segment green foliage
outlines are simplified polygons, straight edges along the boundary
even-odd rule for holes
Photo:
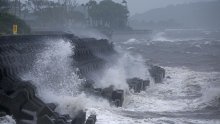
[[[124,6],[118,3],[116,3],[111,0],[102,0],[98,5],[95,1],[91,1],[87,4],[88,8],[88,11],[89,15],[91,18],[92,22],[91,22],[93,26],[104,27],[108,27],[112,29],[123,29],[127,27],[128,14],[129,12],[126,6]]]
[[[27,8],[29,9],[25,9],[27,14],[25,14],[25,15],[29,14],[32,18],[32,20],[28,22],[30,22],[32,26],[37,27],[50,27],[54,28],[59,27],[59,28],[70,24],[79,23],[84,23],[86,22],[85,15],[75,10],[76,6],[77,6],[76,1],[72,0],[65,0],[62,2],[46,0],[37,0],[39,1],[31,0],[26,0],[26,1],[24,4],[25,8]],[[33,19],[34,17],[34,21]]]
[[[85,21],[85,18],[83,14],[79,12],[75,11],[73,10],[75,9],[71,9],[67,10],[66,7],[62,6],[53,6],[55,7],[50,7],[42,9],[33,13],[33,14],[37,16],[38,23],[45,24],[48,26],[53,25],[59,24],[60,25],[70,22],[81,22]]]
[[[0,33],[5,34],[11,34],[12,32],[12,30],[13,24],[17,24],[18,26],[18,34],[26,34],[30,32],[30,29],[23,20],[20,19],[15,16],[11,15],[7,13],[0,13]]]

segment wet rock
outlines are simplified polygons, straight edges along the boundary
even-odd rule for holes
[[[6,116],[7,115],[6,112],[0,111],[0,117]]]
[[[84,81],[82,85],[84,89],[94,89],[93,85],[96,83],[92,80],[86,80],[85,83]]]
[[[93,84],[94,85],[95,84],[94,81],[88,80],[90,81],[86,81],[83,86],[84,86],[84,89],[87,93],[102,97],[108,99],[110,103],[112,103],[118,107],[122,107],[122,106],[124,99],[124,91],[122,90],[115,90],[114,86],[110,86],[106,88],[94,88]]]
[[[99,95],[100,93],[102,97],[108,99],[110,103],[114,103],[114,105],[118,107],[122,107],[122,106],[124,99],[124,91],[122,90],[114,90],[114,88],[115,87],[111,86],[110,87],[102,89],[100,89],[100,87],[98,92],[100,92]],[[97,89],[96,90],[97,92]]]
[[[138,78],[131,78],[133,79],[128,79],[127,82],[128,86],[129,84],[130,91],[131,89],[134,90],[135,93],[140,93],[141,91],[145,91],[147,86],[151,85],[150,84],[150,81],[149,80],[145,80]]]
[[[102,96],[103,97],[108,99],[112,99],[112,95],[114,91],[114,86],[110,86],[101,90],[103,91],[101,92]]]
[[[43,115],[45,116],[40,117],[37,122],[39,124],[55,124],[53,120],[47,115]],[[33,122],[33,124],[34,124],[34,123]]]
[[[102,96],[102,89],[100,88],[94,88],[96,89],[92,89],[92,91],[95,95],[100,96]]]
[[[71,124],[84,124],[86,120],[86,112],[82,111],[79,111],[76,117],[72,120]]]
[[[95,93],[99,95],[104,98],[108,99],[111,104],[112,102],[115,106],[119,107],[123,107],[122,106],[124,99],[124,91],[122,90],[114,90],[114,88],[115,87],[111,86],[110,87],[102,89],[101,88],[95,89]]]
[[[122,90],[116,90],[112,92],[112,100],[117,107],[122,107],[124,100],[124,91]]]
[[[165,77],[165,69],[161,67],[157,66],[152,66],[149,68],[149,72],[155,83],[162,83],[162,82]]]
[[[72,120],[71,119],[70,115],[66,114],[62,115],[64,117],[68,120]]]
[[[86,124],[95,124],[95,122],[93,118],[88,118],[86,122]]]
[[[47,105],[50,109],[54,111],[56,109],[57,105],[54,103],[48,103]]]
[[[35,94],[35,87],[30,84],[30,82],[26,82],[21,80],[21,79],[13,77],[14,78],[4,77],[0,82],[0,110],[8,114],[6,115],[13,115],[17,123],[18,124],[70,124],[70,120],[73,120],[67,115],[60,115],[57,113],[53,111],[56,107],[55,103],[46,104],[38,98]],[[85,115],[81,114],[80,112],[74,120],[76,120],[77,124],[81,124],[77,122],[83,122],[81,123],[84,124],[85,120]],[[79,120],[81,119],[82,121]]]
[[[86,124],[95,124],[96,122],[96,115],[90,115],[86,121]]]
[[[169,76],[165,77],[168,79],[171,79],[171,77]]]

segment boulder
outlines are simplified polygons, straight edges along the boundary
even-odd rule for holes
[[[88,118],[86,122],[86,124],[95,124],[95,122],[93,118]]]
[[[124,91],[122,90],[116,90],[112,92],[112,97],[111,98],[114,103],[117,107],[122,107],[124,100]]]
[[[54,103],[47,103],[46,105],[52,110],[54,111],[56,109],[57,105]]]
[[[168,79],[171,79],[171,77],[169,76],[165,77]]]
[[[35,88],[30,82],[22,81],[21,79],[13,77],[14,78],[8,77],[3,77],[0,81],[0,112],[4,113],[8,115],[12,115],[15,119],[17,124],[69,124],[70,120],[72,120],[69,115],[60,115],[57,113],[53,111],[56,107],[55,103],[46,104],[35,95]],[[79,113],[73,120],[73,123],[75,119],[77,123],[78,124],[84,124],[85,122],[85,113]],[[78,123],[78,122],[82,122],[83,123]]]
[[[95,124],[96,122],[96,115],[90,115],[86,121],[86,124]]]
[[[71,124],[84,124],[86,120],[86,112],[85,112],[81,110],[82,111],[79,111],[76,117],[72,120]]]
[[[112,103],[118,107],[122,107],[122,106],[124,99],[124,91],[122,90],[115,90],[114,86],[110,86],[106,88],[94,88],[94,86],[92,86],[96,83],[95,82],[91,80],[87,80],[85,83],[84,81],[83,88],[88,94],[91,94],[102,97],[109,100],[110,103]]]
[[[133,79],[128,79],[127,82],[128,86],[129,84],[130,91],[131,89],[134,90],[135,93],[140,93],[141,91],[145,91],[147,86],[151,85],[150,84],[150,81],[149,80],[145,80],[138,78],[131,78]]]
[[[150,76],[152,77],[155,83],[162,83],[162,82],[165,77],[165,69],[161,67],[157,66],[151,66],[149,69]]]

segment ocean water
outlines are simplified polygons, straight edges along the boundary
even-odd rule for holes
[[[76,73],[77,69],[72,68],[71,63],[71,57],[74,47],[67,41],[60,39],[56,42],[48,42],[48,46],[39,54],[32,70],[21,77],[26,80],[31,80],[38,90],[38,96],[42,98],[45,102],[53,102],[59,105],[56,111],[65,114],[70,114],[73,118],[76,112],[81,109],[86,110],[88,114],[97,114],[97,124],[180,124],[220,124],[220,40],[209,32],[205,31],[207,35],[203,35],[199,33],[194,37],[185,35],[181,37],[173,32],[170,31],[160,32],[147,39],[131,38],[119,42],[115,42],[116,48],[120,55],[119,59],[116,62],[111,68],[105,70],[103,78],[97,83],[96,87],[103,87],[113,85],[127,91],[128,87],[125,82],[127,78],[138,77],[145,79],[150,79],[151,83],[147,90],[138,94],[128,92],[125,96],[123,107],[119,108],[110,105],[108,101],[102,98],[87,95],[82,91],[80,91],[80,85],[83,80]],[[166,76],[171,77],[164,79],[163,83],[159,84],[154,84],[146,70],[149,63],[160,65],[166,69]]]

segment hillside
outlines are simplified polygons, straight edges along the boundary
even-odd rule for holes
[[[220,28],[220,13],[219,15],[220,9],[220,1],[213,1],[209,2],[204,2],[192,3],[176,5],[168,6],[164,8],[160,8],[151,10],[141,14],[137,14],[131,17],[130,19],[130,23],[132,27],[139,28],[151,28],[155,29],[160,28],[177,28],[181,27],[188,28]]]

